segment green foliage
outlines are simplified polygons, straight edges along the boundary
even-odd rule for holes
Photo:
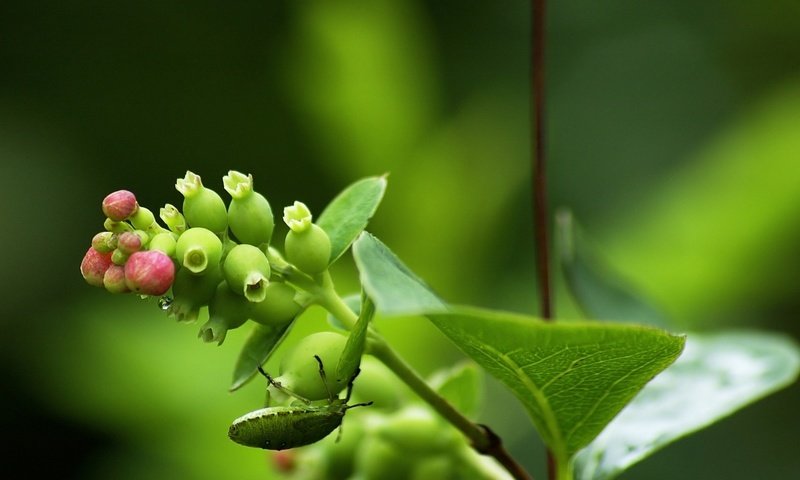
[[[589,443],[646,383],[675,360],[683,348],[684,339],[661,330],[627,325],[583,323],[545,323],[536,318],[502,312],[453,307],[446,311],[442,302],[384,245],[365,232],[354,245],[354,253],[365,289],[382,313],[413,314],[426,313],[433,323],[467,354],[510,388],[525,406],[538,430],[561,464],[566,465],[574,454]]]
[[[277,348],[288,332],[293,322],[293,318],[282,324],[274,324],[266,325],[258,324],[254,326],[240,352],[234,368],[233,379],[229,389],[234,392],[250,380],[257,373],[259,368]]]
[[[576,473],[579,480],[603,480],[611,478],[675,440],[708,426],[764,396],[794,382],[800,370],[800,352],[791,340],[784,336],[754,331],[722,332],[716,333],[689,333],[685,353],[671,366],[646,387],[599,436],[593,443],[576,456]],[[630,318],[645,323],[668,323],[664,316],[646,301],[593,261],[594,254],[575,227],[571,216],[565,212],[559,218],[560,265],[564,271],[570,293],[591,318],[608,318],[617,310],[620,316],[635,314]]]
[[[387,183],[386,176],[365,178],[350,185],[331,201],[319,217],[316,223],[327,233],[331,243],[330,263],[335,262],[347,249],[363,230],[377,209],[383,197]]]
[[[754,331],[735,331],[709,334],[692,333],[688,336],[685,352],[677,361],[645,387],[590,445],[576,455],[576,480],[603,480],[612,478],[642,459],[680,438],[715,423],[751,403],[796,381],[800,368],[800,353],[795,343],[786,336]]]
[[[375,303],[382,314],[387,315],[411,315],[446,310],[446,305],[430,289],[426,284],[401,262],[392,251],[370,233],[363,232],[353,246],[353,256],[360,273],[360,277],[363,289]]]

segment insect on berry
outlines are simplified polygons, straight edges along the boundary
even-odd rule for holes
[[[310,401],[286,391],[259,366],[259,372],[266,377],[269,384],[294,396],[307,404],[299,406],[281,406],[264,408],[250,412],[236,419],[229,428],[228,437],[235,442],[247,446],[272,450],[283,450],[308,445],[323,439],[341,425],[346,411],[352,408],[371,405],[371,402],[348,405],[353,386],[353,382],[358,372],[350,379],[345,398],[336,398],[331,394],[327,405],[313,405]],[[320,368],[320,376],[325,384],[325,374],[321,359],[315,356]]]

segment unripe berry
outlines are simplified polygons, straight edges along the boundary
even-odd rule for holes
[[[152,211],[144,207],[139,206],[136,211],[130,218],[129,220],[135,229],[142,230],[148,230],[152,228],[155,223],[155,217]]]
[[[408,480],[414,460],[409,458],[406,453],[389,443],[378,438],[368,438],[356,453],[355,468],[359,479],[368,480]]]
[[[429,480],[433,479],[440,480],[454,480],[459,478],[456,472],[455,463],[455,459],[453,455],[439,454],[441,455],[434,455],[428,458],[424,458],[414,464],[412,468],[412,473],[408,480]]]
[[[132,226],[126,222],[115,221],[109,218],[104,221],[104,227],[107,231],[115,233],[130,232],[134,230]]]
[[[189,227],[205,227],[215,233],[223,233],[227,228],[227,211],[224,201],[216,192],[203,186],[200,176],[188,170],[185,177],[176,181],[176,189],[184,196],[183,209],[183,214]]]
[[[171,257],[175,257],[176,253],[176,241],[175,234],[163,232],[153,236],[148,245],[148,249],[161,251]]]
[[[159,251],[140,251],[132,254],[125,264],[125,277],[128,288],[133,292],[144,295],[162,295],[168,291],[173,282],[175,274],[175,267],[170,257]]]
[[[375,430],[377,436],[393,445],[398,449],[407,453],[421,456],[447,452],[455,449],[458,445],[459,436],[452,426],[446,423],[429,409],[418,405],[410,405],[393,414]]]
[[[198,333],[198,337],[207,343],[216,342],[219,346],[223,343],[228,330],[237,328],[243,324],[248,318],[249,308],[248,301],[243,297],[232,292],[226,282],[220,282],[209,304],[209,319],[203,326]]]
[[[230,230],[240,242],[256,246],[269,243],[274,229],[274,219],[270,204],[264,196],[253,190],[253,175],[245,175],[239,172],[231,170],[223,179],[224,189],[233,197],[228,208],[228,222]]]
[[[223,266],[223,271],[226,281],[233,292],[243,296],[251,302],[261,302],[265,298],[266,288],[269,283],[270,267],[269,262],[263,251],[256,247],[248,244],[239,244],[232,248],[225,259]]]
[[[218,265],[221,259],[222,253],[222,243],[219,237],[211,231],[205,228],[198,227],[191,228],[181,234],[176,243],[176,257],[179,263],[192,272],[196,274],[200,274],[210,267]]]
[[[317,332],[303,338],[283,357],[280,370],[281,375],[275,380],[294,393],[309,400],[321,400],[329,398],[329,390],[331,395],[336,395],[344,389],[350,380],[351,375],[337,381],[335,370],[345,346],[348,337],[332,332]],[[319,365],[314,356],[320,357],[326,374],[326,383],[320,378]]]
[[[119,248],[116,248],[111,254],[111,260],[113,264],[121,266],[125,264],[128,259],[130,255]]]
[[[281,282],[270,282],[265,289],[265,296],[264,300],[251,305],[251,319],[256,322],[266,326],[277,325],[282,325],[296,317],[304,308],[295,301],[296,290],[288,284]]]
[[[106,196],[102,203],[102,209],[104,214],[113,221],[120,222],[128,218],[137,210],[138,206],[135,196],[132,192],[125,190],[118,190]]]
[[[331,253],[331,244],[327,233],[320,227],[312,223],[312,216],[306,205],[301,202],[296,201],[293,205],[284,209],[284,221],[290,229],[286,237],[284,246],[287,260],[303,272],[310,274],[320,273],[327,269]]]
[[[172,287],[172,293],[173,299],[167,311],[169,316],[174,318],[178,321],[188,323],[196,320],[202,307],[209,305],[216,291],[219,284],[223,279],[220,266],[207,269],[202,275],[195,274],[184,268],[178,269]]]
[[[109,269],[112,264],[111,257],[111,252],[102,253],[91,247],[87,251],[81,263],[80,268],[81,274],[88,284],[99,287],[104,287],[103,283],[105,272]]]
[[[124,266],[116,265],[111,265],[108,270],[106,270],[103,281],[104,286],[107,291],[111,293],[124,293],[131,292],[127,285],[124,270]]]

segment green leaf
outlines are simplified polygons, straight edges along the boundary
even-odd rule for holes
[[[363,232],[353,245],[353,255],[360,274],[360,279],[364,290],[375,304],[381,313],[388,316],[421,314],[448,310],[445,303],[420,279],[412,272],[381,242],[375,237],[367,232]]]
[[[590,445],[576,455],[576,480],[600,480],[613,478],[627,468],[674,441],[714,423],[753,402],[794,382],[800,371],[800,353],[796,344],[787,337],[771,333],[738,331],[712,334],[690,334],[684,354],[670,367],[645,387]]]
[[[478,416],[482,404],[483,384],[482,372],[475,363],[470,361],[461,363],[450,368],[437,371],[431,376],[429,383],[433,388],[459,411],[468,417],[474,419]]]
[[[284,339],[293,323],[292,319],[284,324],[267,326],[260,324],[255,324],[242,349],[235,365],[232,383],[228,390],[234,391],[246,384],[257,372],[259,366],[263,365]]]
[[[669,323],[666,317],[661,311],[640,295],[633,292],[633,288],[612,271],[607,264],[603,262],[598,254],[584,238],[583,234],[574,221],[571,212],[563,209],[556,217],[556,247],[561,268],[564,274],[567,285],[572,296],[587,316],[593,319],[611,319],[615,321],[648,324],[665,328]]]
[[[355,325],[349,334],[343,351],[336,368],[336,380],[350,380],[344,377],[351,376],[358,369],[365,349],[368,325],[374,315],[374,306],[367,296],[363,294],[362,303],[358,319]]]
[[[430,320],[468,355],[491,374],[506,384],[524,405],[543,439],[553,452],[559,465],[567,465],[573,455],[592,441],[647,382],[673,362],[680,355],[685,339],[654,328],[623,324],[583,323],[545,323],[536,318],[517,314],[468,308],[453,308],[452,313],[437,313],[429,315]]]
[[[350,185],[331,201],[318,218],[316,223],[328,234],[331,242],[331,251],[330,264],[334,263],[347,249],[356,238],[362,232],[377,209],[383,197],[387,184],[386,176],[364,178]]]

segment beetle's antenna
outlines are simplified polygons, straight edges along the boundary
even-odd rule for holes
[[[269,374],[265,372],[260,365],[257,370],[266,378],[269,385],[274,387],[278,390],[289,396],[293,397],[297,399],[306,404],[312,404],[311,400],[304,397],[283,386],[280,382],[274,380]]]
[[[346,394],[344,403],[345,403],[349,402],[354,385],[354,382],[356,378],[359,374],[360,372],[360,368],[356,368],[355,372],[353,374],[348,382]]]
[[[315,359],[319,365],[319,373],[328,395],[330,403],[333,403],[334,397],[327,383],[327,378],[321,358],[317,355],[313,355]]]

